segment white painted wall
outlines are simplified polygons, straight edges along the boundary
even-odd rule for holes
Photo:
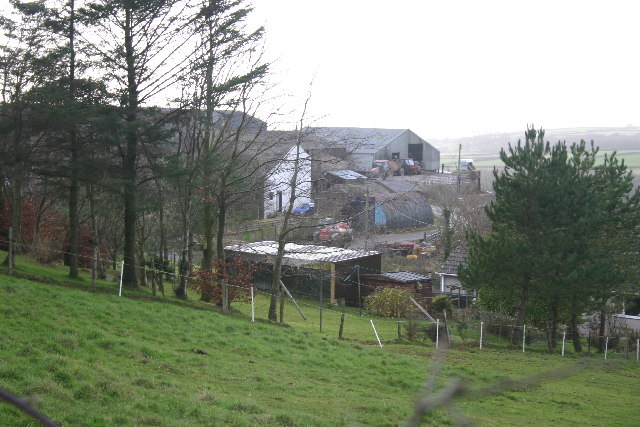
[[[296,167],[298,168],[296,198],[294,207],[306,202],[310,202],[311,186],[311,162],[308,153],[300,147],[293,146],[287,153],[283,159],[274,167],[267,177],[266,184],[264,202],[264,213],[265,217],[278,211],[278,193],[282,193],[282,212],[287,209],[291,194],[291,183]]]

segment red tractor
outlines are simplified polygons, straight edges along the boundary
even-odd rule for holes
[[[345,246],[352,241],[352,231],[347,222],[338,222],[317,229],[313,234],[313,241],[320,244],[335,245],[344,247]]]
[[[397,159],[396,163],[398,167],[396,171],[395,170],[395,175],[420,175],[421,171],[421,167],[420,162],[417,162],[410,158],[403,158],[401,159]]]

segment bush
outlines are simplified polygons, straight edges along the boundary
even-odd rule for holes
[[[365,305],[372,314],[382,317],[401,317],[405,318],[413,316],[417,313],[417,309],[410,299],[413,295],[412,292],[404,288],[389,287],[378,290],[366,298]]]
[[[256,269],[255,264],[248,264],[237,258],[232,259],[234,260],[228,261],[218,259],[214,260],[214,267],[213,271],[200,270],[195,273],[195,279],[192,283],[191,287],[201,294],[206,296],[208,301],[213,301],[220,305],[222,304],[222,281],[226,280],[228,284],[228,300],[230,305],[233,300],[237,301],[246,302],[250,301],[250,289],[253,285],[253,280]]]
[[[35,261],[41,264],[51,264],[61,259],[62,259],[62,254],[59,248],[50,240],[46,238],[40,238],[32,248],[31,252]]]

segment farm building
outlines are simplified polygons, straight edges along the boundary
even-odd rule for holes
[[[300,245],[288,242],[285,246],[285,255],[283,261],[283,281],[292,293],[304,294],[317,297],[322,289],[323,298],[327,298],[335,304],[339,298],[345,298],[343,294],[337,292],[338,287],[342,291],[346,286],[354,287],[353,283],[345,279],[351,275],[357,266],[375,271],[380,271],[381,265],[381,253],[374,251],[364,251],[315,245]],[[255,281],[256,285],[259,289],[271,289],[271,270],[277,251],[278,243],[272,240],[224,247],[226,258],[239,257],[246,262],[256,262],[259,266],[259,271]]]
[[[366,201],[364,197],[351,197],[343,210],[343,217],[353,218],[350,225],[357,230],[365,230],[365,220],[367,220],[371,231],[385,232],[394,231],[434,224],[434,216],[432,208],[425,195],[420,192],[405,192],[401,193],[376,194],[369,197],[369,210],[366,209]],[[368,211],[368,218],[364,216]]]
[[[422,169],[433,171],[438,170],[440,166],[440,152],[425,140],[408,129],[347,128],[335,127],[312,128],[315,135],[324,139],[345,147],[351,169],[363,173],[370,171],[374,160],[383,159],[390,160],[404,158],[410,158],[423,164]]]
[[[415,293],[417,301],[428,310],[431,308],[432,299],[433,295],[432,290],[432,278],[427,276],[411,272],[401,271],[399,272],[386,272],[378,274],[361,274],[360,277],[361,286],[360,293],[362,299],[380,288],[389,287],[403,288]],[[357,305],[358,297],[357,290],[352,286],[340,292],[345,295],[347,304]],[[351,281],[357,280],[357,277],[351,277]]]
[[[440,284],[438,293],[447,294],[453,297],[457,297],[466,302],[466,297],[475,296],[475,291],[464,289],[462,286],[458,276],[458,272],[459,266],[465,263],[468,255],[466,248],[461,246],[454,249],[436,274],[440,276]],[[459,304],[464,304],[464,302],[459,302]],[[464,300],[461,298],[465,296]]]

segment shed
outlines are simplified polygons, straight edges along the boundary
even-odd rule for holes
[[[440,269],[440,270],[435,273],[440,276],[440,280],[439,293],[459,296],[460,297],[475,296],[475,291],[464,289],[462,286],[458,276],[458,270],[460,266],[465,264],[468,254],[466,247],[460,246],[453,250],[445,261]]]
[[[361,295],[363,298],[374,292],[379,288],[390,287],[400,287],[415,292],[417,301],[429,310],[430,309],[433,295],[432,288],[432,278],[427,276],[412,272],[402,271],[397,272],[386,272],[378,274],[360,274],[360,280],[363,285],[361,288]],[[351,300],[357,302],[357,293],[355,297],[351,296]],[[351,301],[347,298],[347,302]]]
[[[350,127],[320,127],[312,128],[314,133],[323,138],[345,146],[353,169],[359,172],[366,172],[370,171],[373,161],[380,159],[409,158],[422,162],[424,170],[438,171],[440,164],[440,152],[432,145],[409,129],[354,128]]]
[[[401,230],[434,224],[434,216],[432,208],[424,193],[412,191],[399,193],[375,194],[369,198],[369,209],[366,208],[366,201],[364,197],[353,197],[349,199],[347,205],[343,210],[343,216],[352,218],[351,227],[358,230],[365,230],[365,220],[369,221],[369,227],[374,226],[376,231],[383,232]]]
[[[320,279],[320,284],[323,288],[326,283],[329,289],[328,296],[332,303],[336,303],[338,298],[345,298],[336,292],[336,287],[344,284],[343,278],[347,277],[353,272],[356,265],[371,270],[380,271],[381,265],[381,253],[374,251],[365,251],[315,245],[301,245],[288,242],[285,246],[285,253],[283,261],[283,266],[293,270],[305,269],[307,273],[315,272],[314,277]],[[272,265],[277,252],[278,243],[274,241],[264,241],[224,247],[226,257],[240,257],[247,262],[255,262],[265,265]],[[271,289],[270,274],[268,278],[263,276],[263,280],[255,284],[262,289]],[[309,282],[310,274],[305,281]],[[346,286],[353,285],[348,281]],[[263,269],[266,274],[270,272]]]

